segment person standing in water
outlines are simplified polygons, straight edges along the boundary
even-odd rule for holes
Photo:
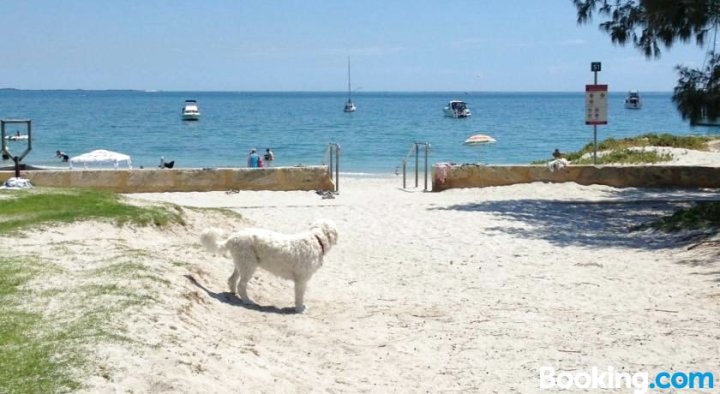
[[[273,163],[271,163],[274,159],[274,154],[271,150],[270,148],[266,148],[266,152],[264,155],[264,156],[265,165],[268,167]]]
[[[259,168],[260,166],[260,157],[257,152],[256,148],[252,148],[248,157],[247,164],[248,167],[253,168]]]

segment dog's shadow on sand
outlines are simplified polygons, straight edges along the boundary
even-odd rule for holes
[[[295,308],[291,307],[279,308],[274,306],[268,305],[249,304],[245,303],[235,294],[228,292],[214,292],[207,288],[191,275],[189,274],[184,275],[191,283],[202,290],[212,298],[224,303],[234,306],[242,307],[246,309],[265,313],[286,314],[297,314]]]

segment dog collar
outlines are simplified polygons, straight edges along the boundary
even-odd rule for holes
[[[325,247],[321,239],[318,235],[315,235],[315,237],[319,244],[321,248],[322,253],[324,256],[325,252]]]

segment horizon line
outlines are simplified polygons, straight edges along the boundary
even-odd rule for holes
[[[46,89],[36,88],[32,89],[22,88],[3,87],[0,91],[7,91],[50,92],[54,91],[63,92],[71,92],[75,91],[82,92],[128,92],[151,93],[329,93],[346,94],[347,92],[339,90],[176,90],[154,89],[116,88],[99,88],[95,89],[79,88],[56,88]],[[585,93],[584,88],[576,90],[514,90],[481,90],[477,91],[447,90],[370,90],[354,92],[354,94],[395,93],[446,93],[465,94],[467,95],[489,93],[493,94],[502,93]],[[672,90],[667,91],[657,90],[649,90],[644,93],[672,93]],[[626,92],[634,89],[624,90],[609,90],[610,93]]]

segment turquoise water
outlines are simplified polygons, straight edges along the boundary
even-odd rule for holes
[[[54,154],[57,149],[74,156],[96,149],[105,149],[130,154],[135,166],[156,167],[161,156],[181,167],[244,167],[249,149],[271,147],[277,156],[274,165],[321,164],[329,142],[339,143],[342,149],[341,172],[389,173],[399,166],[415,141],[432,144],[431,162],[515,164],[550,158],[551,150],[574,151],[593,141],[592,127],[584,124],[584,93],[434,93],[382,93],[358,92],[352,96],[358,107],[356,113],[343,113],[344,93],[264,92],[151,92],[129,91],[26,91],[4,90],[0,92],[0,119],[20,118],[33,120],[33,150],[23,161],[28,164],[57,166],[61,164]],[[609,125],[598,127],[598,139],[625,137],[647,132],[668,132],[678,134],[720,135],[718,128],[692,128],[682,121],[670,99],[670,93],[642,93],[643,110],[627,110],[623,108],[624,93],[611,93],[609,103]],[[451,98],[466,100],[474,115],[464,120],[443,117],[442,109]],[[197,99],[203,116],[199,122],[182,122],[179,116],[184,99]],[[497,143],[481,146],[464,146],[463,140],[475,133],[490,134]],[[13,152],[24,149],[23,142],[10,142]]]

